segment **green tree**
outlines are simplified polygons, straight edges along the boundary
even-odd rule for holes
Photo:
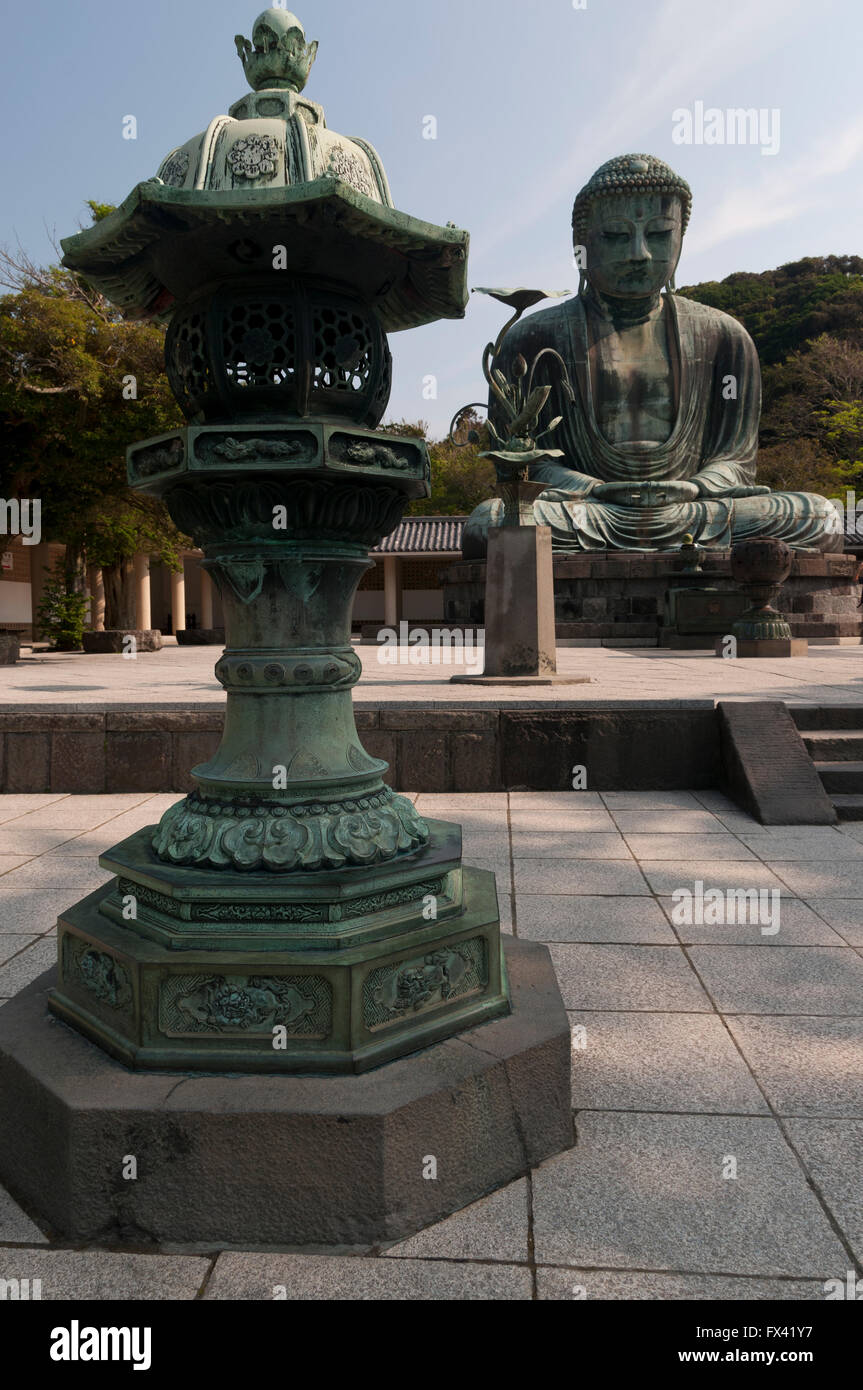
[[[139,551],[148,552],[176,568],[179,546],[185,542],[171,522],[161,502],[131,491],[126,482],[125,451],[130,442],[172,430],[183,420],[163,374],[164,329],[151,323],[127,322],[85,280],[56,265],[40,269],[22,255],[0,254],[0,283],[12,291],[0,298],[0,417],[4,438],[0,483],[4,495],[19,495],[41,499],[43,537],[66,545],[66,585],[69,593],[79,588],[83,563],[103,565],[106,588],[106,625],[122,627],[133,624],[132,557]],[[94,221],[112,210],[106,205],[92,205]]]
[[[63,651],[73,651],[81,648],[85,620],[86,600],[83,593],[68,591],[65,568],[62,563],[56,566],[45,584],[38,612],[39,625],[48,638],[53,649]]]
[[[758,480],[776,489],[814,491],[832,497],[843,497],[847,487],[860,491],[863,484],[863,438],[860,431],[863,394],[863,258],[851,256],[810,257],[763,273],[735,273],[721,282],[704,283],[681,290],[681,294],[720,309],[738,318],[753,338],[762,364],[763,391]]]
[[[425,439],[428,444],[431,466],[431,498],[412,502],[407,509],[407,515],[428,515],[437,516],[470,514],[479,503],[495,493],[495,471],[491,461],[478,457],[482,451],[490,447],[487,432],[478,415],[472,414],[464,417],[459,433],[459,442],[465,441],[459,448],[448,438],[436,441],[428,439],[429,427],[425,421],[412,422],[402,421],[383,426],[387,432]],[[477,431],[478,443],[467,442],[466,436],[469,430]]]
[[[721,282],[707,282],[680,289],[682,295],[723,310],[741,321],[755,341],[763,366],[781,362],[808,342],[826,333],[863,347],[863,258],[855,256],[807,257],[762,273],[736,272]]]

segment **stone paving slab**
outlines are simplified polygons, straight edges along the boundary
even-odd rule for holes
[[[0,876],[0,891],[28,888],[65,889],[70,895],[77,894],[81,898],[112,877],[93,860],[83,860],[74,856],[51,854],[24,861]]]
[[[44,794],[5,794],[0,797],[0,825],[5,826],[7,822],[16,819],[29,812],[44,808],[55,802],[67,799],[60,794],[54,793]]]
[[[550,949],[566,1009],[621,1010],[657,1010],[677,1012],[703,1012],[711,1010],[711,1004],[681,948],[677,946],[568,944],[551,944]]]
[[[556,1161],[393,1248],[360,1256],[221,1254],[215,1268],[197,1252],[144,1255],[52,1248],[28,1216],[0,1193],[0,1257],[11,1260],[26,1245],[30,1277],[51,1277],[54,1297],[143,1297],[273,1298],[273,1285],[286,1284],[288,1298],[497,1300],[576,1297],[620,1299],[821,1299],[826,1278],[843,1278],[863,1240],[863,887],[860,827],[763,827],[736,809],[720,791],[504,793],[489,796],[425,794],[416,800],[422,813],[463,823],[467,861],[496,874],[502,925],[516,933],[550,943],[574,1029],[573,1070],[578,1146],[556,1169]],[[159,818],[179,794],[120,796],[0,795],[0,997],[8,997],[54,960],[56,915],[106,877],[95,862],[99,852]],[[779,889],[780,933],[764,937],[757,923],[672,925],[670,893],[701,879],[706,887]],[[738,1179],[716,1176],[727,1155],[738,1157]],[[38,1245],[50,1263],[36,1268],[30,1256]]]
[[[775,903],[769,898],[763,905],[767,911],[761,916],[762,904],[754,904],[745,920],[716,923],[675,923],[675,912],[678,907],[671,898],[659,898],[680,943],[687,945],[705,945],[826,946],[841,947],[850,943],[841,934],[826,924],[822,915],[801,900],[783,895]]]
[[[423,1259],[492,1260],[513,1263],[526,1263],[529,1255],[529,1216],[528,1187],[526,1179],[520,1179],[413,1237],[395,1244],[382,1253],[390,1257],[407,1257]]]
[[[788,862],[770,861],[770,866],[784,881],[795,895],[808,898],[819,897],[863,898],[863,863],[855,860],[833,863],[818,859],[805,862]]]
[[[719,860],[731,860],[738,862],[753,860],[757,857],[735,836],[726,833],[702,834],[650,834],[628,833],[626,838],[630,851],[638,860],[655,861],[671,860],[679,862],[698,861],[710,858],[711,862]]]
[[[743,1013],[823,1015],[863,1015],[863,959],[848,948],[800,948],[779,946],[767,951],[754,947],[719,947],[697,946],[690,949],[690,957],[721,1013]]]
[[[765,825],[752,821],[742,811],[733,813],[743,822],[738,835],[742,841],[752,840],[757,849],[764,849],[769,843],[770,837],[783,841],[797,841],[807,843],[816,850],[836,848],[839,836],[844,841],[852,837],[858,823],[850,822],[836,826],[789,824],[778,824]],[[719,817],[726,817],[726,812],[718,812]]]
[[[787,833],[782,835],[775,833],[769,836],[742,833],[739,838],[752,852],[764,861],[812,861],[814,854],[822,855],[826,861],[863,861],[863,845],[842,832],[823,827],[810,827],[810,836],[798,837]],[[818,829],[827,829],[827,834],[821,838],[817,834]]]
[[[659,811],[694,812],[704,809],[695,793],[684,791],[614,791],[601,794],[604,802],[614,815],[619,811],[638,811],[655,812]],[[734,803],[728,802],[723,797],[723,805],[731,807]]]
[[[521,893],[518,900],[518,933],[520,937],[545,942],[566,942],[676,944],[676,938],[659,905],[652,899],[640,897],[575,896]]]
[[[743,813],[735,811],[720,811],[716,813],[724,829],[739,836],[743,833],[750,832],[754,833],[758,831],[759,825]]]
[[[798,1149],[824,1199],[848,1239],[857,1260],[863,1264],[863,1151],[863,1120],[821,1120],[800,1118],[787,1121],[788,1129],[792,1141]]]
[[[842,825],[842,830],[844,834],[859,841],[863,839],[863,823],[859,822],[849,822]]]
[[[79,831],[70,829],[31,827],[21,825],[15,829],[4,829],[0,824],[0,860],[10,855],[29,857],[54,850],[60,847],[66,847],[67,852],[78,852],[72,848],[79,843]],[[96,851],[89,849],[90,855]]]
[[[702,810],[670,807],[656,810],[619,808],[612,806],[614,821],[620,832],[630,838],[633,834],[658,836],[666,834],[691,835],[715,834],[727,837],[729,832],[716,815],[706,809]]]
[[[48,805],[31,811],[26,818],[25,829],[38,828],[90,829],[98,825],[103,824],[145,802],[148,798],[139,794],[118,794],[109,796],[70,795],[61,801],[55,801]]]
[[[563,831],[550,828],[546,830],[524,830],[514,826],[512,834],[512,853],[515,858],[554,859],[564,858],[608,860],[626,858],[628,853],[627,845],[621,834],[593,831],[583,828]]]
[[[58,914],[70,905],[70,893],[68,887],[49,890],[34,888],[13,889],[3,886],[0,879],[0,940],[5,933],[41,935],[55,926]]]
[[[23,865],[27,864],[29,856],[25,854],[2,854],[0,857],[0,887],[3,886],[2,880],[16,869]]]
[[[535,811],[542,815],[551,815],[555,813],[580,814],[589,810],[603,810],[607,801],[606,795],[586,790],[557,792],[515,791],[508,793],[510,813],[513,817],[526,811]]]
[[[34,943],[38,938],[36,934],[26,935],[9,934],[0,935],[0,965],[4,965],[26,948]]]
[[[284,1297],[291,1301],[461,1300],[528,1300],[532,1298],[532,1275],[526,1266],[429,1260],[300,1255],[277,1256],[233,1253],[220,1255],[205,1294],[205,1299],[256,1300]]]
[[[520,835],[534,832],[571,833],[600,832],[613,833],[618,829],[608,810],[603,807],[542,807],[536,806],[523,808],[512,806],[510,812],[510,823],[513,832]]]
[[[819,914],[847,944],[857,947],[863,947],[863,899],[815,898],[809,899],[812,910]]]
[[[716,1015],[673,1013],[618,1012],[612,1013],[571,1011],[569,1017],[573,1027],[583,1031],[575,1034],[572,1056],[573,1106],[575,1110],[688,1111],[695,1113],[768,1113],[768,1106],[753,1076],[722,1022]]]
[[[768,1017],[753,1015],[738,1015],[728,1018],[727,1026],[759,1081],[776,1113],[787,1116],[863,1118],[863,1017],[828,1018],[799,1016]]]
[[[632,1271],[623,1272],[573,1269],[568,1270],[540,1267],[537,1271],[537,1296],[539,1300],[666,1301],[714,1301],[824,1300],[824,1282],[816,1280],[745,1278]]]
[[[17,955],[0,967],[0,997],[11,997],[30,983],[57,961],[57,943],[53,938],[36,939],[29,949]]]
[[[701,882],[705,891],[715,887],[725,892],[729,889],[778,889],[784,897],[790,886],[778,875],[777,866],[764,864],[753,857],[726,861],[704,859],[692,860],[641,860],[640,866],[653,893],[668,898],[679,888],[687,888],[692,892],[694,883]]]
[[[95,1300],[193,1300],[197,1297],[211,1266],[211,1260],[194,1256],[158,1254],[115,1253],[104,1251],[47,1250],[43,1248],[0,1248],[0,1279],[40,1279],[42,1301]]]
[[[548,858],[518,859],[515,863],[515,887],[517,893],[544,893],[574,895],[649,895],[649,889],[642,873],[635,861],[567,860]]]
[[[583,1113],[577,1117],[577,1148],[542,1165],[533,1175],[535,1252],[538,1263],[729,1274],[782,1275],[828,1279],[847,1269],[848,1257],[773,1119],[743,1116]],[[722,1178],[729,1157],[736,1160],[738,1178]]]

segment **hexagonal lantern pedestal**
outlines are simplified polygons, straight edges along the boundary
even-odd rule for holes
[[[224,737],[212,760],[192,770],[197,790],[99,859],[114,881],[59,916],[59,982],[46,1001],[44,980],[0,1014],[0,1172],[16,1196],[68,1235],[86,1239],[341,1244],[395,1238],[462,1205],[571,1143],[568,1027],[546,950],[513,942],[502,952],[494,876],[462,865],[459,827],[425,820],[383,781],[388,766],[362,749],[350,694],[362,668],[349,638],[352,601],[373,547],[398,524],[408,500],[429,495],[429,459],[423,442],[376,430],[390,395],[389,330],[463,314],[467,234],[417,221],[392,209],[380,165],[363,141],[338,156],[339,171],[377,170],[377,184],[310,175],[295,188],[223,190],[213,170],[247,168],[250,149],[278,150],[280,134],[243,134],[263,110],[284,109],[284,130],[324,128],[321,110],[282,89],[235,108],[241,139],[224,154],[209,136],[187,189],[149,181],[100,224],[64,243],[66,262],[129,311],[172,313],[165,355],[171,384],[190,424],[129,449],[129,481],[163,499],[177,526],[199,544],[225,610],[227,646],[215,669],[228,694]],[[422,1159],[434,1153],[445,1182],[423,1181]],[[125,1154],[138,1157],[138,1181],[119,1179]],[[175,153],[162,171],[192,168]]]

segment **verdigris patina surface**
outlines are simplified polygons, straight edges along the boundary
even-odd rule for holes
[[[674,294],[674,277],[693,202],[688,184],[664,163],[650,155],[624,155],[603,165],[576,197],[573,216],[574,245],[582,272],[578,296],[523,319],[507,336],[500,366],[506,376],[518,354],[530,362],[542,349],[553,348],[566,362],[575,391],[572,399],[546,356],[536,380],[551,386],[546,418],[563,417],[554,440],[565,456],[533,464],[529,477],[548,486],[534,504],[537,524],[550,526],[556,551],[613,549],[668,550],[679,547],[687,533],[703,546],[720,549],[752,536],[773,536],[793,546],[842,551],[842,523],[832,503],[815,494],[774,492],[755,483],[761,398],[760,369],[754,343],[740,323],[724,313]],[[491,498],[476,509],[466,527],[463,549],[466,560],[485,555],[489,526],[502,524],[503,503]],[[507,427],[493,393],[488,406],[494,425]]]

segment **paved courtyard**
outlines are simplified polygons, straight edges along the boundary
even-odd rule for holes
[[[795,704],[863,704],[863,646],[811,646],[805,659],[721,660],[709,652],[672,652],[655,648],[560,647],[557,654],[559,674],[590,683],[506,688],[452,684],[449,676],[469,669],[463,654],[425,648],[425,662],[417,660],[423,649],[404,647],[396,653],[398,665],[386,660],[386,649],[367,644],[356,647],[363,664],[363,677],[353,696],[357,706],[418,702],[430,708],[494,703],[508,708],[562,705],[568,708],[611,703],[649,708],[652,702],[712,708],[718,699],[773,699]],[[185,711],[224,703],[224,691],[212,672],[221,647],[179,647],[169,638],[160,652],[140,654],[133,660],[117,655],[25,651],[18,665],[0,669],[3,712],[171,710]],[[474,651],[470,665],[474,674],[482,671],[482,659]],[[461,657],[446,665],[441,657]]]
[[[391,1248],[341,1256],[238,1251],[138,1253],[70,1248],[52,1239],[0,1192],[0,1278],[41,1278],[43,1298],[273,1299],[284,1289],[289,1299],[825,1299],[825,1280],[842,1280],[863,1261],[863,826],[762,828],[717,793],[579,793],[418,796],[419,810],[463,823],[466,861],[495,870],[504,926],[520,937],[549,943],[573,1028],[573,1096],[577,1147],[454,1216]],[[0,1001],[9,998],[53,963],[55,914],[105,880],[97,854],[158,817],[177,797],[173,795],[0,796]],[[695,901],[709,890],[765,890],[760,921],[705,925],[695,907],[687,924],[671,894],[688,888]]]

